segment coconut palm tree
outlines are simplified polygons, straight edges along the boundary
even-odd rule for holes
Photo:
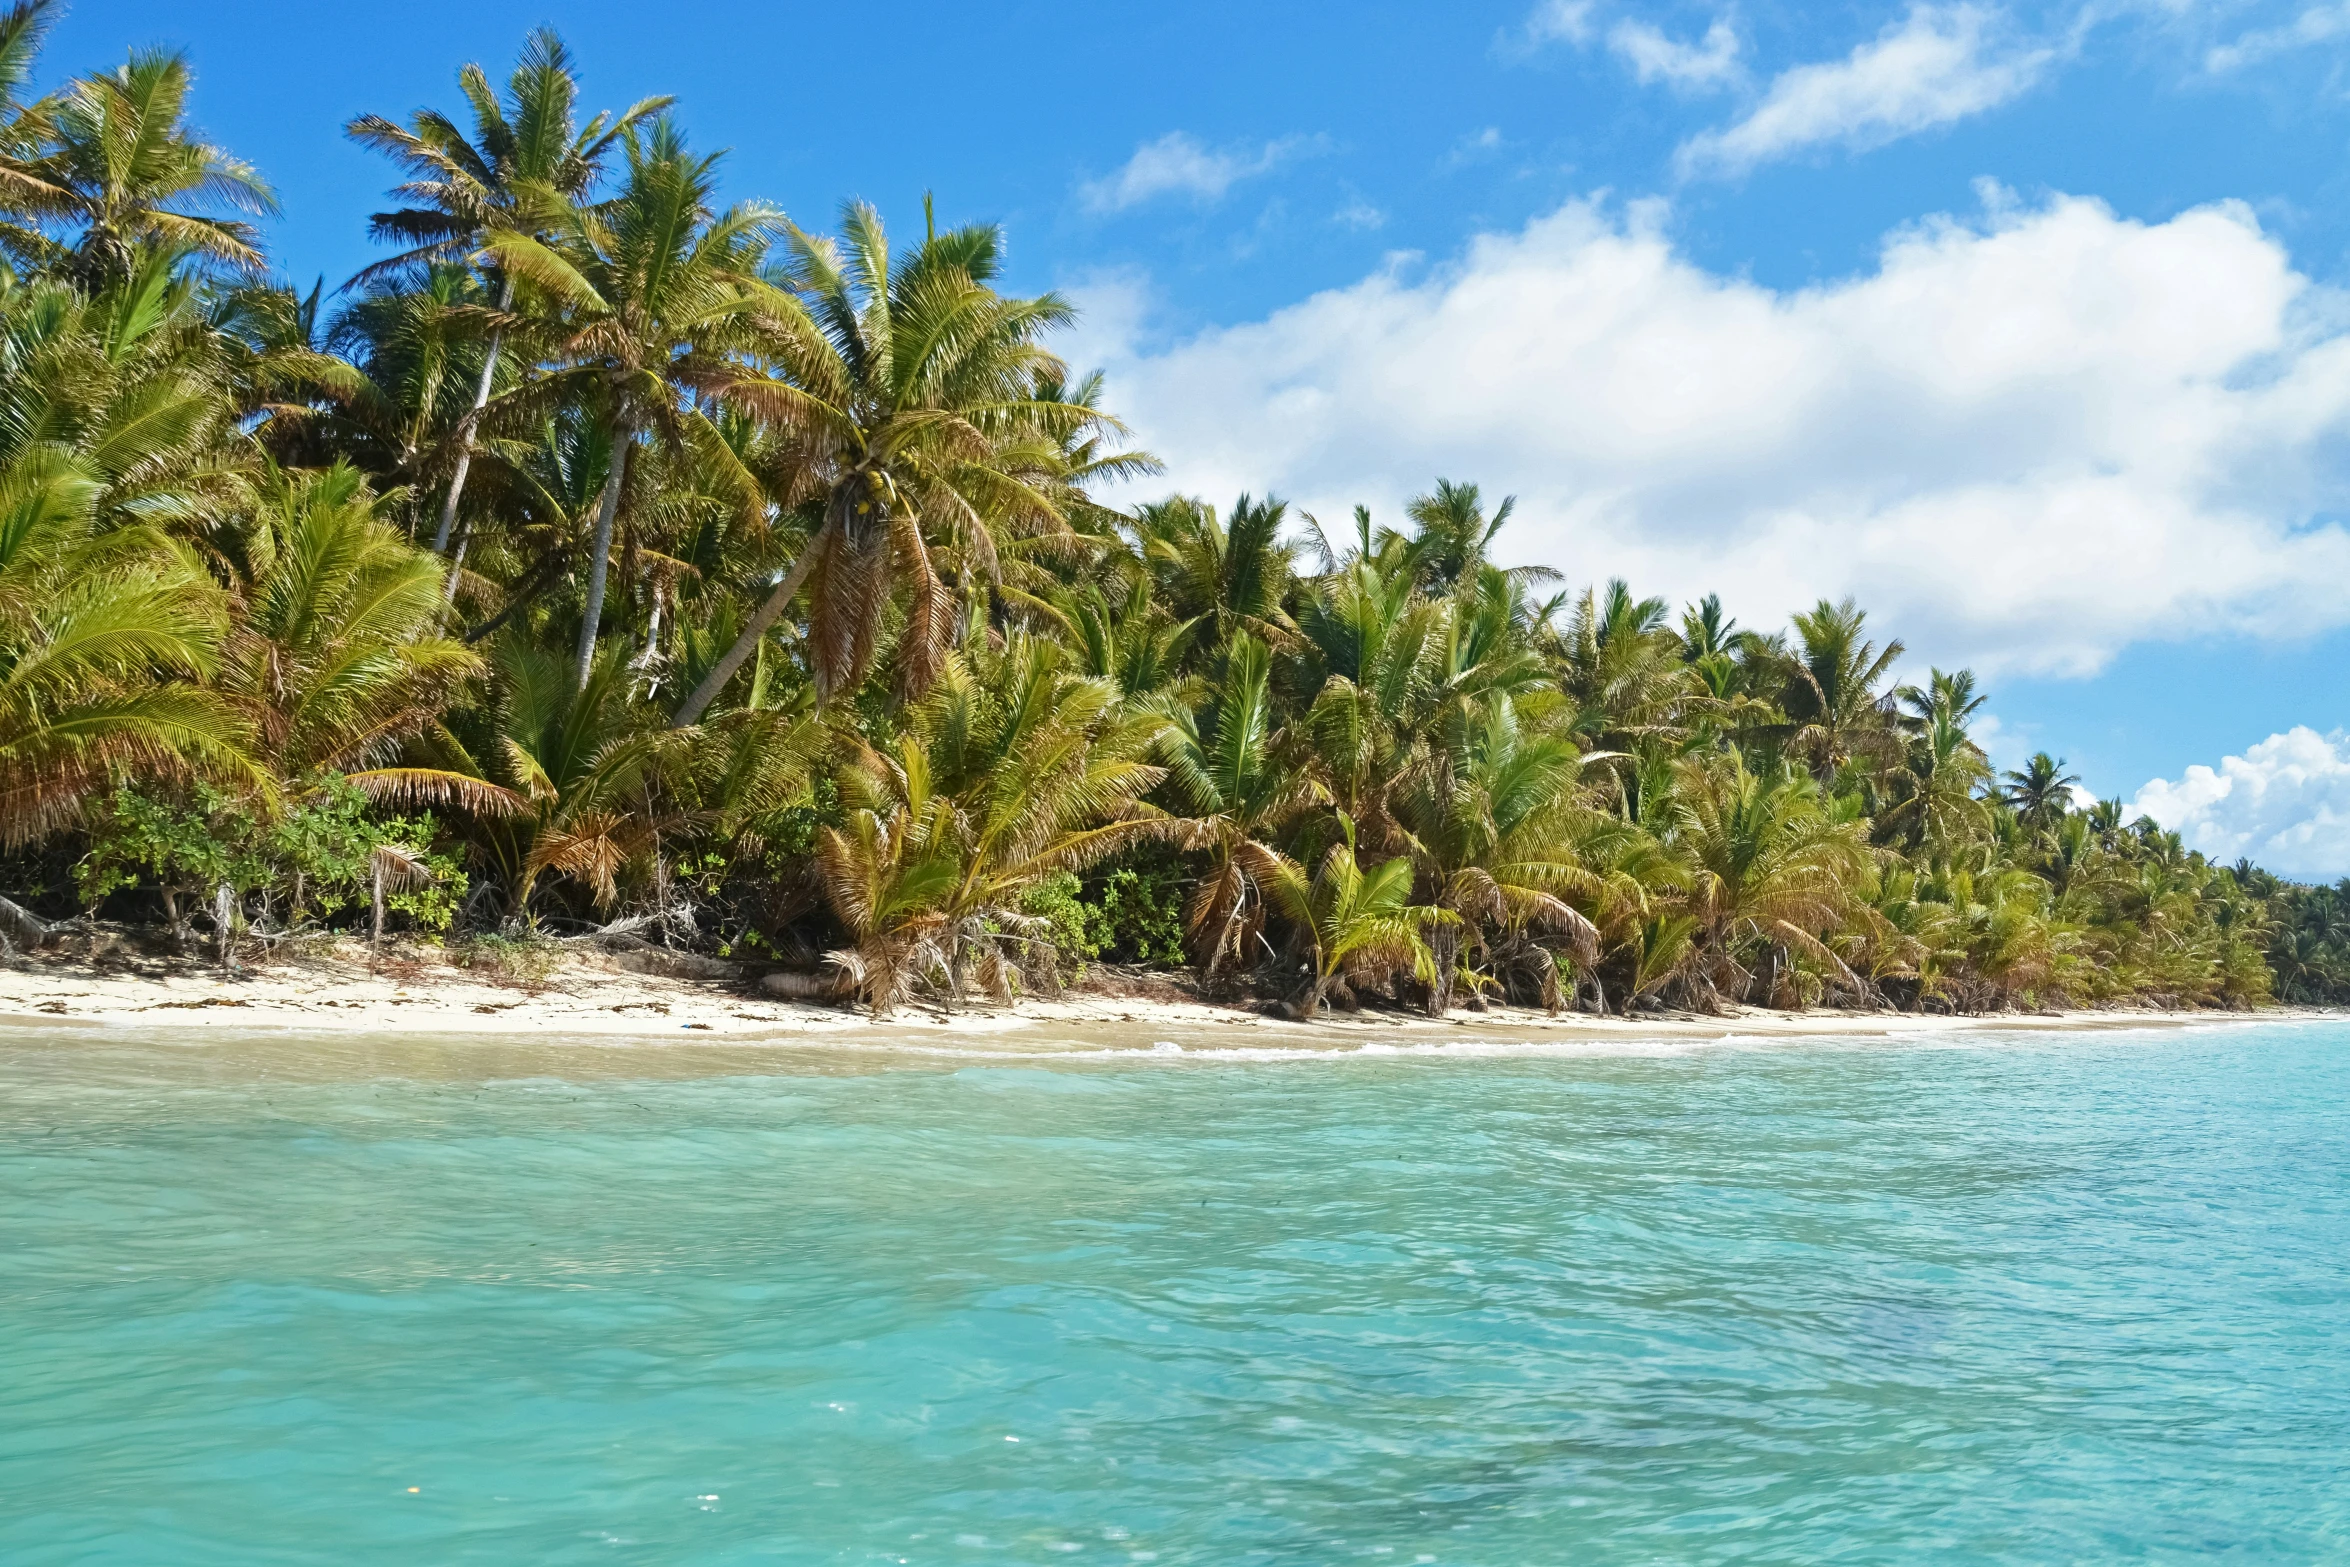
[[[1257,639],[1243,635],[1230,646],[1222,680],[1198,712],[1178,701],[1165,704],[1170,726],[1161,743],[1169,793],[1191,824],[1191,846],[1205,851],[1208,863],[1185,905],[1186,933],[1204,980],[1213,985],[1226,964],[1240,961],[1266,919],[1265,882],[1287,863],[1271,842],[1295,817],[1329,796],[1319,782],[1279,758],[1268,649]]]
[[[1136,571],[1115,606],[1101,583],[1088,583],[1075,590],[1062,589],[1044,606],[1049,622],[1068,640],[1088,674],[1113,679],[1128,698],[1140,698],[1171,690],[1188,679],[1183,672],[1187,653],[1203,627],[1200,619],[1174,620],[1155,602],[1149,575]]]
[[[1310,983],[1292,1005],[1301,1018],[1313,1019],[1337,982],[1349,969],[1407,967],[1423,984],[1434,980],[1435,959],[1424,936],[1429,927],[1457,923],[1459,917],[1451,911],[1410,902],[1415,875],[1410,859],[1399,856],[1365,870],[1357,862],[1351,822],[1340,816],[1342,837],[1325,852],[1310,879],[1293,861],[1274,866],[1263,884],[1274,905],[1293,923],[1307,946]]]
[[[93,295],[50,277],[0,277],[0,456],[36,446],[63,446],[99,487],[92,498],[93,522],[101,530],[145,521],[201,530],[248,498],[254,449],[237,428],[225,346],[201,307],[195,282],[171,250],[140,251],[132,273]]]
[[[804,585],[812,588],[808,646],[819,695],[826,698],[864,678],[886,606],[901,587],[908,603],[896,649],[901,693],[919,694],[942,666],[958,622],[933,560],[934,545],[951,550],[985,587],[997,579],[997,529],[1065,534],[1070,526],[1059,497],[1067,476],[1054,457],[1090,430],[1119,427],[1081,400],[1039,394],[1067,372],[1041,345],[1042,334],[1073,319],[1058,295],[1008,299],[992,287],[1001,265],[1001,235],[990,226],[926,232],[922,245],[894,260],[879,213],[855,202],[845,209],[839,243],[789,228],[789,256],[776,275],[789,296],[774,306],[771,360],[778,373],[709,382],[793,434],[807,491],[779,499],[816,501],[822,519],[809,543],[674,716],[680,726],[697,722]]]
[[[607,648],[581,683],[561,655],[511,635],[497,641],[492,654],[494,703],[476,734],[448,737],[456,765],[522,801],[523,808],[483,823],[480,832],[486,860],[506,889],[508,915],[535,920],[534,895],[549,872],[575,878],[598,909],[610,910],[620,895],[620,874],[652,852],[656,834],[646,803],[649,784],[667,758],[659,734],[647,731],[628,703],[629,673],[624,659]]]
[[[574,667],[581,684],[588,678],[604,608],[612,544],[635,450],[642,437],[693,453],[725,476],[747,521],[755,526],[767,516],[768,498],[727,446],[708,411],[735,401],[746,360],[771,348],[770,323],[797,308],[759,277],[778,215],[757,203],[714,209],[716,157],[692,157],[673,121],[663,116],[619,131],[628,164],[622,187],[609,202],[566,210],[558,246],[577,278],[546,351],[555,368],[507,397],[511,402],[544,410],[568,399],[591,404],[610,435],[612,452],[586,552],[587,572]]]
[[[1057,644],[1015,634],[1002,652],[951,655],[933,690],[908,712],[905,729],[889,749],[859,742],[838,777],[848,819],[819,839],[818,862],[831,906],[858,942],[850,964],[872,1009],[886,1013],[927,979],[955,998],[971,968],[1000,997],[1029,965],[1006,957],[1006,948],[1025,946],[1037,924],[1018,910],[1019,894],[1050,873],[1081,868],[1124,847],[1176,835],[1181,826],[1138,804],[1164,773],[1145,759],[1165,723],[1159,715],[1123,702],[1110,682],[1076,673]]]
[[[1944,844],[1980,835],[1988,825],[1987,807],[1981,794],[1993,775],[1988,760],[1962,728],[1956,706],[1932,701],[1907,742],[1898,800],[1881,814],[1881,825],[1898,831],[1912,848]]]
[[[581,287],[568,262],[547,247],[569,207],[589,200],[612,148],[627,130],[671,105],[667,95],[644,99],[622,111],[597,113],[584,127],[577,125],[578,88],[572,56],[551,26],[531,32],[501,99],[479,64],[463,66],[458,79],[474,120],[471,134],[438,110],[418,110],[405,126],[378,115],[357,116],[345,127],[348,137],[394,160],[407,177],[395,193],[407,203],[372,218],[373,237],[402,246],[400,253],[361,271],[359,283],[455,265],[484,270],[495,279],[495,314],[468,411],[455,425],[453,463],[432,546],[435,555],[448,550],[474,452],[476,432],[493,389],[518,282],[547,277],[567,296]],[[453,596],[457,577],[453,564],[446,591]]]
[[[477,811],[505,813],[521,808],[518,797],[454,768],[396,765],[406,744],[434,729],[463,689],[484,671],[483,660],[460,643],[432,634],[439,607],[439,568],[379,515],[385,504],[347,464],[320,471],[270,473],[251,523],[229,544],[237,615],[217,684],[246,714],[258,753],[288,782],[335,771],[378,800],[452,802]]]
[[[1648,738],[1668,738],[1679,730],[1692,683],[1682,659],[1678,641],[1666,625],[1667,605],[1661,598],[1635,599],[1625,581],[1614,579],[1601,591],[1587,590],[1572,608],[1557,650],[1560,686],[1579,709],[1578,728],[1595,747],[1626,752]]]
[[[1821,938],[1839,925],[1854,906],[1852,892],[1869,861],[1865,822],[1849,809],[1850,801],[1827,800],[1808,774],[1792,767],[1755,772],[1735,752],[1724,760],[1693,761],[1683,769],[1687,823],[1675,842],[1690,864],[1689,911],[1699,918],[1716,988],[1742,998],[1751,980],[1735,955],[1742,950],[1761,949],[1765,962],[1760,999],[1769,1002],[1782,979],[1777,953],[1790,948],[1851,976]]]
[[[1412,573],[1431,594],[1448,594],[1456,585],[1473,580],[1488,563],[1491,545],[1514,512],[1516,496],[1505,496],[1489,517],[1485,514],[1479,485],[1438,478],[1433,491],[1410,499],[1405,510],[1416,528],[1407,545]],[[1544,565],[1508,568],[1519,581],[1555,581],[1561,573]]]
[[[35,169],[47,132],[47,102],[29,104],[23,99],[43,44],[62,8],[58,0],[18,0],[0,13],[0,215],[0,248],[35,264],[48,252],[47,241],[30,222],[53,210],[63,194]]]
[[[1226,521],[1205,501],[1182,496],[1137,507],[1131,527],[1140,555],[1159,583],[1160,594],[1175,616],[1203,621],[1209,646],[1220,645],[1241,634],[1279,648],[1292,644],[1295,630],[1283,604],[1295,570],[1296,548],[1280,538],[1287,516],[1287,505],[1270,495],[1259,501],[1243,493]]]
[[[1509,934],[1549,936],[1587,967],[1597,958],[1598,929],[1562,895],[1598,891],[1598,878],[1571,856],[1564,815],[1577,808],[1576,783],[1584,758],[1563,735],[1526,732],[1513,703],[1505,697],[1479,703],[1476,712],[1404,793],[1398,808],[1432,904],[1460,917],[1430,931],[1435,965],[1426,1003],[1431,1016],[1443,1017],[1450,1008],[1463,939],[1497,945]]]
[[[1790,661],[1790,675],[1783,704],[1793,724],[1789,748],[1811,760],[1816,773],[1824,778],[1855,758],[1888,763],[1895,755],[1893,707],[1878,687],[1906,649],[1898,639],[1890,639],[1881,647],[1863,637],[1866,615],[1850,597],[1837,604],[1822,599],[1812,610],[1792,617],[1800,646]]]
[[[191,75],[184,54],[142,49],[116,70],[73,80],[41,111],[41,151],[28,172],[47,189],[34,209],[48,239],[45,258],[84,289],[98,289],[129,276],[143,247],[159,246],[237,271],[256,272],[263,264],[256,231],[248,220],[277,211],[273,191],[251,166],[193,135],[185,119]]]
[[[2065,762],[2043,751],[2033,754],[2023,769],[2007,771],[2001,797],[2033,832],[2051,832],[2073,805],[2073,790],[2080,778],[2065,771]]]
[[[0,845],[22,845],[70,823],[121,772],[172,779],[200,769],[247,780],[254,774],[239,745],[246,738],[240,716],[196,683],[216,671],[226,624],[223,600],[190,553],[147,527],[94,530],[94,503],[104,486],[69,450],[36,443],[15,452],[0,470]]]

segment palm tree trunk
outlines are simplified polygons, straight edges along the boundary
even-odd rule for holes
[[[479,418],[488,401],[501,351],[503,328],[493,332],[473,403],[462,429],[457,459],[432,546],[435,555],[447,551],[473,454],[473,441]],[[452,603],[460,575],[465,540],[461,538],[444,587],[443,603]],[[501,316],[511,309],[514,287],[511,275],[502,284],[498,305]]]
[[[1454,970],[1457,958],[1458,932],[1451,926],[1440,926],[1430,932],[1433,975],[1429,988],[1428,1012],[1431,1017],[1440,1019],[1447,1015],[1451,1004]]]
[[[1309,1021],[1316,1018],[1327,992],[1336,980],[1338,971],[1335,966],[1325,973],[1317,966],[1302,999],[1295,1005],[1299,1019]]]
[[[592,665],[607,581],[611,543],[634,431],[625,415],[615,421],[612,438],[612,454],[605,484],[598,506],[576,664],[576,686],[584,688]]]
[[[752,652],[760,646],[762,637],[787,608],[811,572],[832,527],[828,520],[745,626],[732,645],[678,709],[671,721],[673,727],[686,727],[696,722]]]

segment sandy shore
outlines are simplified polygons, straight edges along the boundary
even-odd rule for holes
[[[1023,1049],[1104,1042],[1340,1045],[1352,1038],[1435,1042],[1464,1036],[1603,1040],[1925,1036],[1962,1032],[2161,1026],[2292,1015],[2126,1010],[1955,1017],[1824,1011],[1789,1013],[1745,1008],[1719,1018],[1667,1013],[1624,1019],[1501,1008],[1438,1020],[1392,1012],[1330,1013],[1310,1024],[1196,1001],[1091,992],[955,1011],[908,1007],[879,1021],[858,1010],[775,998],[725,983],[630,972],[608,958],[580,955],[537,982],[451,966],[430,951],[406,951],[371,965],[362,946],[222,977],[218,972],[177,960],[17,958],[0,969],[0,1027],[141,1026],[505,1037],[587,1036],[604,1038],[859,1043],[911,1037],[1020,1045]]]

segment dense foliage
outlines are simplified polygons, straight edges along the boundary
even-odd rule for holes
[[[1337,533],[1265,496],[1110,507],[1096,496],[1158,469],[1049,345],[1069,306],[1003,292],[998,231],[926,225],[909,243],[856,203],[824,235],[754,202],[726,208],[664,100],[588,115],[561,42],[541,32],[504,84],[466,67],[458,110],[352,123],[399,177],[372,229],[388,254],[332,297],[272,281],[250,222],[273,202],[259,174],[189,130],[186,62],[153,52],[34,100],[25,89],[49,6],[34,0],[0,22],[0,822],[21,898],[163,919],[191,942],[373,920],[501,938],[633,917],[670,940],[816,970],[878,1009],[915,997],[1059,986],[1091,960],[1190,967],[1209,990],[1321,1005],[1846,1003],[1963,1009],[2131,999],[2209,1004],[2338,995],[2349,972],[2340,897],[2213,865],[2112,801],[2083,809],[2055,760],[1997,778],[1967,729],[1983,700],[1965,671],[1899,683],[1901,649],[1850,603],[1819,603],[1778,633],[1735,626],[1712,598],[1679,613],[1618,583],[1575,595],[1494,557],[1511,503],[1441,480],[1392,527],[1361,511]]]

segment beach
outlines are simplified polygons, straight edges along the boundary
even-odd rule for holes
[[[1645,1012],[1629,1018],[1500,1006],[1434,1019],[1412,1011],[1329,1011],[1308,1023],[1242,1005],[1183,999],[1173,982],[1105,974],[1054,999],[1033,996],[1002,1006],[979,994],[953,1009],[908,1005],[878,1019],[861,1007],[778,998],[761,990],[753,977],[710,979],[636,970],[676,963],[668,954],[569,952],[544,975],[522,980],[490,969],[459,967],[439,948],[396,946],[373,958],[363,943],[347,942],[300,960],[238,968],[231,976],[198,961],[111,955],[95,960],[56,957],[14,958],[0,973],[0,1026],[78,1025],[494,1036],[566,1035],[690,1042],[700,1035],[752,1041],[871,1043],[902,1036],[981,1042],[1017,1039],[1024,1048],[1127,1042],[1334,1042],[1351,1038],[1434,1041],[1470,1035],[1591,1040],[1866,1037],[1923,1037],[1979,1031],[2087,1030],[2197,1024],[2296,1015],[2290,1008],[2259,1013],[2135,1008],[1961,1015],[1737,1007],[1716,1015]]]

